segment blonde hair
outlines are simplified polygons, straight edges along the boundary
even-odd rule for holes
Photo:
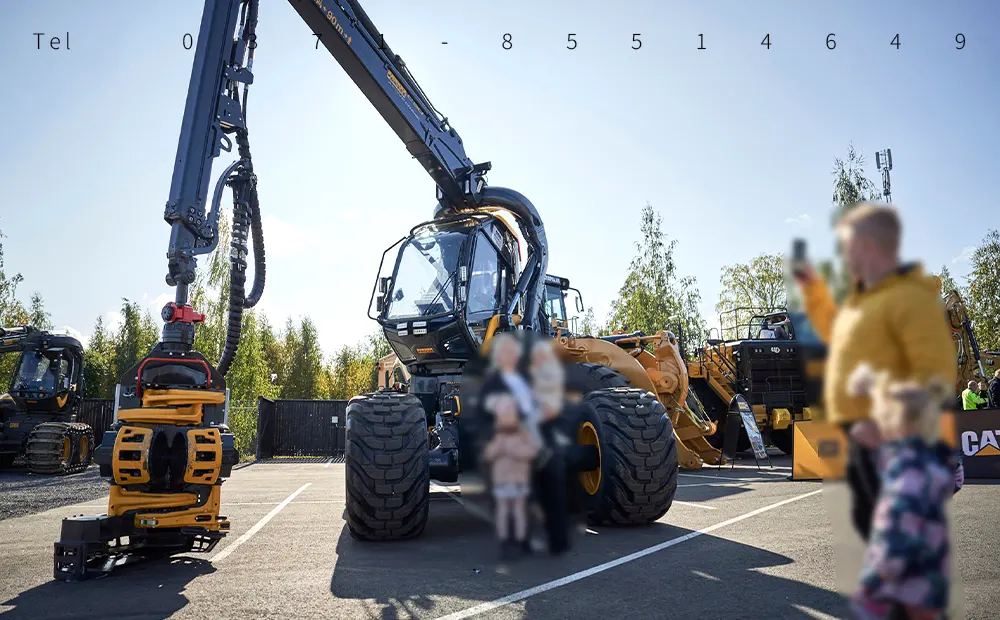
[[[1000,369],[998,369],[994,374],[994,378],[999,379],[1000,379]]]
[[[896,208],[892,205],[869,202],[863,202],[848,211],[838,223],[837,228],[839,232],[849,231],[854,234],[863,236],[873,240],[881,247],[894,254],[899,252],[902,229],[902,225]]]
[[[516,347],[520,357],[522,345],[512,332],[504,332],[493,336],[490,342],[490,349],[489,353],[490,359],[490,363],[492,367],[499,367],[499,358],[504,347],[511,346]]]

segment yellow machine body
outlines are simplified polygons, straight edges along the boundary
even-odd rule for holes
[[[230,522],[219,516],[221,474],[223,467],[222,437],[218,428],[204,426],[203,406],[208,405],[222,405],[227,397],[224,392],[201,390],[174,389],[170,390],[149,390],[142,394],[142,408],[118,410],[118,419],[122,424],[117,433],[111,459],[112,482],[107,515],[131,518],[135,527],[144,529],[198,527],[213,531],[228,531]],[[183,435],[185,447],[185,462],[182,481],[184,490],[180,492],[155,491],[148,487],[151,481],[150,469],[154,435],[165,432]]]
[[[718,344],[708,344],[698,352],[698,359],[686,361],[686,370],[690,378],[700,380],[707,384],[721,402],[728,404],[737,395],[732,386],[736,379],[733,373],[736,366],[732,345],[723,342]],[[755,419],[760,428],[778,431],[786,430],[795,423],[812,420],[812,411],[806,406],[797,412],[784,407],[768,407],[763,404],[751,404]]]
[[[847,437],[841,427],[824,421],[812,421],[794,424],[794,446],[792,480],[839,480],[845,477],[847,458]],[[950,445],[957,447],[958,437],[956,430],[954,415],[949,412],[944,412],[941,417],[941,438]]]

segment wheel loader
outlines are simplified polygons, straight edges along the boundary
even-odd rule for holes
[[[671,389],[672,383],[655,392],[650,388],[660,378],[658,364],[642,353],[657,337],[648,337],[644,334],[616,334],[599,339],[614,343],[629,354],[639,365],[619,357],[613,360],[595,356],[601,362],[617,364],[629,373],[611,367],[612,372],[595,368],[603,364],[581,360],[580,347],[594,338],[573,334],[574,318],[567,315],[565,300],[569,291],[574,292],[578,312],[583,310],[582,298],[579,291],[570,287],[568,279],[548,275],[546,281],[546,312],[551,321],[562,352],[563,359],[572,365],[570,383],[576,386],[570,397],[579,398],[581,387],[584,392],[599,388],[632,386],[630,375],[635,375],[637,368],[646,374],[647,380],[638,382],[656,395],[670,415],[677,444],[679,466],[684,469],[700,469],[706,464],[721,465],[724,460],[720,450],[706,441],[705,437],[715,435],[717,424],[710,419],[697,395],[684,384],[685,364],[670,364],[667,370],[672,375],[677,375],[677,385]],[[409,388],[410,374],[394,352],[377,361],[378,390],[404,392]],[[433,426],[430,430],[432,446],[436,445]]]
[[[83,345],[71,335],[45,332],[30,326],[0,328],[0,354],[19,353],[9,388],[0,398],[0,469],[10,468],[18,458],[22,458],[27,469],[34,474],[69,474],[84,471],[92,463],[94,440],[92,428],[76,419],[83,396]]]
[[[792,455],[794,445],[793,423],[812,420],[813,414],[807,398],[803,354],[806,347],[816,346],[820,343],[803,315],[780,308],[748,308],[735,308],[720,316],[720,325],[729,326],[735,336],[731,339],[710,338],[700,347],[696,358],[686,362],[692,388],[704,405],[710,419],[716,422],[718,429],[709,439],[713,446],[721,449],[729,403],[735,395],[742,394],[752,407],[758,425],[764,437],[785,454]],[[738,452],[750,449],[750,443],[745,430],[741,430],[737,445]],[[737,317],[748,317],[745,323]]]

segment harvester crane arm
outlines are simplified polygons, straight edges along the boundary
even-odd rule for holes
[[[17,327],[0,328],[0,355],[15,352],[21,352],[27,349],[33,349],[37,347],[37,338],[38,330],[30,326],[19,326]]]
[[[234,195],[229,324],[219,371],[225,374],[238,346],[242,310],[256,304],[263,291],[265,266],[259,203],[247,136],[247,90],[253,82],[253,58],[257,43],[256,27],[259,0],[206,0],[197,43],[170,191],[164,217],[171,226],[166,284],[176,287],[175,301],[164,308],[163,349],[189,351],[194,341],[194,324],[204,319],[188,305],[188,286],[195,280],[196,256],[214,251],[218,242],[219,205],[224,185],[232,186]],[[525,301],[524,324],[532,324],[540,306],[547,263],[547,245],[540,217],[531,203],[521,194],[504,188],[486,186],[485,174],[491,167],[489,162],[474,164],[465,153],[462,139],[431,103],[403,62],[389,47],[357,0],[289,0],[292,6],[437,184],[437,217],[495,207],[509,210],[516,218],[529,246],[528,262],[506,313],[510,314],[523,295]],[[240,158],[226,169],[216,184],[210,208],[206,211],[212,160],[233,147],[228,134],[234,134]],[[253,287],[249,295],[244,295],[248,226],[253,235],[255,263]]]
[[[79,579],[111,569],[107,556],[137,559],[182,551],[210,552],[229,530],[229,521],[220,512],[220,486],[239,459],[235,436],[228,427],[228,391],[224,377],[238,349],[244,308],[254,307],[263,293],[265,264],[260,208],[247,131],[247,103],[257,42],[258,0],[205,0],[164,219],[171,225],[166,283],[175,288],[174,301],[164,306],[162,340],[142,359],[121,374],[116,390],[115,423],[105,434],[94,457],[110,484],[108,512],[98,517],[71,517],[63,520],[61,538],[54,548],[54,575],[61,579]],[[502,210],[514,216],[528,245],[528,258],[506,308],[500,309],[509,316],[523,307],[521,326],[535,327],[544,297],[547,248],[542,223],[533,205],[519,192],[485,185],[490,163],[473,164],[465,154],[461,138],[428,100],[400,58],[392,52],[356,0],[288,0],[437,184],[435,221]],[[223,353],[215,369],[194,346],[196,324],[206,319],[189,305],[189,287],[195,280],[197,255],[210,253],[218,247],[220,203],[225,186],[232,188],[233,202],[228,325]],[[236,142],[238,157],[220,175],[208,202],[213,160]],[[255,268],[252,289],[246,293],[247,239],[252,233]],[[416,396],[405,395],[397,399],[414,412],[422,408]],[[425,430],[426,415],[415,428]]]

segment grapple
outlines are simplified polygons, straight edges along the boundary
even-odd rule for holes
[[[220,486],[240,459],[227,424],[228,393],[224,379],[199,353],[164,350],[161,344],[123,376],[117,389],[115,422],[94,454],[102,475],[111,482],[107,514],[95,516],[77,516],[63,519],[60,540],[54,544],[54,577],[63,580],[80,580],[109,573],[113,568],[144,559],[186,552],[209,552],[229,531],[229,521],[220,514]]]

